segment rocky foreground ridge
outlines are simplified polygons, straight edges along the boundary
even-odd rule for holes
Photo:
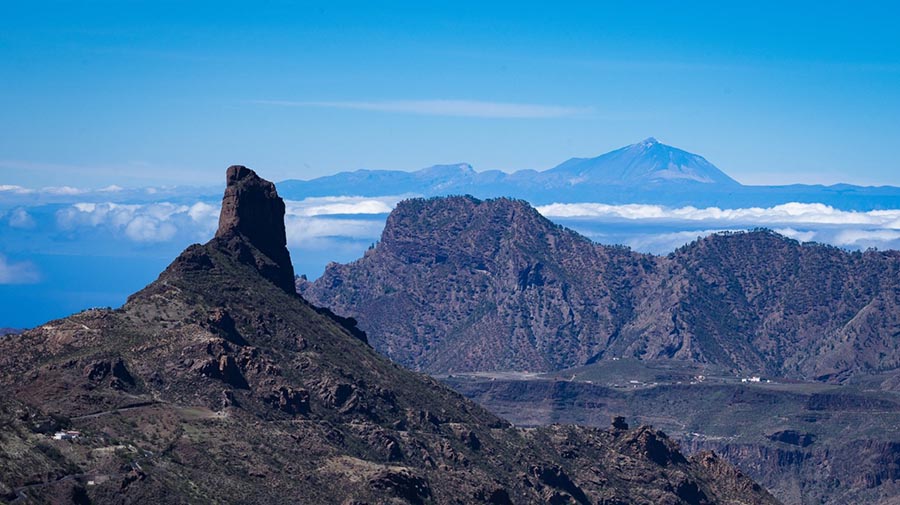
[[[516,428],[427,377],[405,370],[376,353],[350,321],[311,306],[294,293],[289,255],[284,246],[283,204],[272,185],[244,167],[230,167],[219,230],[209,243],[189,247],[153,282],[117,310],[89,310],[0,340],[0,501],[10,503],[460,503],[726,504],[777,503],[767,492],[710,452],[686,459],[665,435],[646,427],[628,429],[621,421],[608,430],[561,426],[525,430]]]
[[[467,197],[404,200],[389,216],[381,241],[361,259],[347,265],[331,264],[315,283],[298,279],[298,290],[310,301],[359,320],[374,347],[408,367],[433,373],[506,370],[549,371],[617,358],[670,359],[717,365],[737,373],[841,382],[852,375],[899,369],[900,357],[900,251],[849,252],[820,244],[802,244],[769,231],[717,234],[700,239],[666,256],[640,254],[623,247],[601,245],[550,222],[524,201],[504,199],[483,200]]]

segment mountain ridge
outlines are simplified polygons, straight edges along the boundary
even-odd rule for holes
[[[508,173],[497,170],[476,171],[467,163],[436,165],[410,172],[395,170],[360,170],[335,174],[307,180],[289,179],[278,183],[285,197],[293,199],[326,196],[373,196],[404,195],[429,197],[468,194],[481,198],[510,197],[524,199],[534,204],[597,202],[612,203],[651,203],[674,206],[699,205],[733,208],[737,206],[771,206],[790,202],[823,203],[847,210],[868,210],[900,208],[900,186],[858,186],[846,184],[743,185],[701,156],[662,143],[651,137],[642,141],[594,157],[572,158],[544,171],[527,169]]]
[[[666,256],[640,254],[623,247],[601,245],[547,220],[524,201],[505,199],[479,200],[469,196],[410,200],[399,204],[389,217],[380,242],[357,261],[345,265],[331,264],[316,282],[298,281],[299,291],[312,302],[359,320],[374,346],[405,365],[434,373],[458,371],[548,371],[616,357],[668,358],[721,365],[735,372],[840,381],[851,375],[900,367],[900,344],[886,337],[900,331],[893,307],[900,307],[900,251],[847,252],[830,246],[803,244],[770,231],[715,234],[687,245]]]
[[[186,248],[150,285],[132,295],[120,309],[91,309],[0,340],[0,476],[0,499],[14,503],[414,503],[728,503],[778,503],[767,492],[711,453],[685,458],[665,435],[646,427],[628,429],[621,423],[607,430],[563,426],[522,431],[427,377],[403,369],[377,354],[339,320],[280,285],[289,265],[282,262],[283,203],[272,185],[244,167],[231,167],[218,231],[211,241]]]

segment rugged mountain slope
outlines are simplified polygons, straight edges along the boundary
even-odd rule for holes
[[[442,379],[455,389],[507,419],[524,426],[564,423],[606,426],[610,415],[620,415],[662,428],[687,451],[713,450],[755,479],[786,504],[844,505],[848,503],[895,504],[900,480],[897,463],[900,453],[900,397],[895,393],[879,391],[870,383],[835,385],[801,382],[743,383],[733,377],[716,375],[716,371],[670,360],[653,362],[621,359],[537,377],[517,377],[513,374],[481,375],[456,374]]]
[[[16,503],[349,503],[776,503],[771,495],[710,453],[687,460],[664,435],[649,428],[603,430],[560,426],[520,431],[425,376],[406,371],[374,352],[352,322],[311,306],[293,292],[291,260],[284,246],[283,204],[271,185],[243,167],[230,167],[219,231],[210,243],[189,247],[153,282],[117,310],[89,310],[0,341],[0,500]],[[77,430],[61,434],[58,441],[49,435],[61,430]]]
[[[897,369],[900,363],[900,251],[847,252],[833,247],[820,245],[802,245],[768,231],[714,236],[682,248],[672,257],[684,267],[686,280],[696,287],[696,296],[690,302],[694,317],[715,311],[720,321],[727,321],[734,339],[747,339],[758,354],[763,371],[810,379],[842,380],[853,374],[878,372]],[[714,336],[725,331],[704,321],[707,336]]]
[[[502,199],[485,203],[468,197],[443,200],[411,200],[401,203],[389,217],[381,242],[360,261],[347,266],[331,265],[314,285],[301,285],[303,294],[341,313],[365,314],[365,327],[372,332],[374,346],[403,364],[428,371],[462,369],[552,369],[586,361],[602,350],[606,342],[583,342],[580,334],[610,335],[631,317],[632,300],[619,294],[630,293],[628,277],[640,277],[653,265],[621,248],[600,248],[572,232],[556,227],[522,202]]]
[[[664,257],[639,254],[623,248],[598,245],[545,219],[525,202],[505,199],[481,201],[469,196],[403,201],[389,217],[380,243],[359,260],[347,265],[331,264],[315,283],[298,281],[298,289],[307,299],[358,319],[375,347],[406,366],[431,372],[494,370],[554,370],[617,357],[668,358],[721,365],[735,372],[841,380],[855,373],[888,370],[900,365],[900,252],[849,253],[832,247],[799,243],[767,231],[711,235]]]

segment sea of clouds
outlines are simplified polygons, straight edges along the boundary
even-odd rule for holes
[[[633,233],[617,232],[618,241],[639,251],[663,254],[699,237],[725,230],[733,231],[764,227],[802,242],[819,242],[851,249],[879,248],[884,249],[900,249],[900,210],[845,211],[819,203],[798,203],[794,202],[774,206],[725,209],[716,207],[698,208],[689,206],[676,208],[645,204],[608,205],[599,203],[555,204],[538,207],[538,211],[552,220],[561,222],[600,242],[612,238],[608,231],[621,229],[623,224],[630,226]]]
[[[0,283],[36,282],[41,278],[38,268],[27,259],[30,244],[38,253],[50,243],[61,251],[71,248],[85,254],[90,251],[90,241],[105,249],[112,247],[125,253],[131,250],[179,249],[191,243],[205,241],[213,235],[217,226],[219,202],[214,200],[130,203],[117,201],[109,197],[121,192],[121,188],[107,188],[91,192],[74,188],[34,190],[16,187],[0,187],[0,231],[5,237],[0,254]],[[700,237],[719,231],[765,227],[802,242],[816,241],[850,249],[900,248],[900,210],[848,211],[817,203],[788,203],[771,207],[727,208],[670,207],[641,204],[613,205],[601,203],[546,204],[536,210],[549,219],[574,229],[598,242],[623,244],[642,252],[663,254]],[[289,246],[296,256],[307,260],[304,270],[316,277],[328,261],[347,261],[360,256],[369,245],[379,239],[387,215],[404,196],[340,197],[336,196],[287,201],[285,222]],[[20,197],[11,204],[3,199],[4,193]],[[6,255],[11,250],[18,252],[19,261],[10,260]],[[20,198],[23,194],[39,197],[30,202]],[[324,256],[334,251],[334,258]]]
[[[186,246],[211,239],[217,228],[221,188],[211,188],[204,193],[176,188],[144,188],[129,191],[114,187],[91,191],[74,188],[48,188],[37,190],[0,185],[0,305],[8,310],[0,314],[0,326],[28,327],[92,306],[120,306],[129,294],[149,283]],[[900,249],[900,210],[849,211],[814,203],[789,203],[768,207],[726,208],[669,207],[657,205],[611,205],[602,203],[550,204],[536,208],[541,214],[602,244],[624,244],[638,251],[664,255],[685,244],[718,231],[733,231],[764,227],[801,242],[815,241],[849,249]],[[349,262],[358,258],[379,239],[388,215],[398,202],[410,195],[375,197],[321,197],[286,201],[285,223],[288,243],[296,273],[316,278],[329,262]]]

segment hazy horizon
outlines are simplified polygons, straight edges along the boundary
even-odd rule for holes
[[[898,6],[849,2],[734,5],[706,2],[687,5],[653,1],[630,5],[447,4],[427,7],[401,2],[388,9],[364,2],[274,2],[261,6],[199,2],[98,2],[41,1],[0,5],[0,108],[0,184],[90,187],[219,184],[219,172],[231,163],[249,165],[274,180],[303,179],[360,168],[413,170],[439,163],[469,162],[480,170],[546,169],[571,157],[590,157],[651,136],[705,157],[740,181],[753,184],[798,183],[900,184],[894,147],[900,138],[900,98],[895,87],[900,68],[900,36],[893,25]]]
[[[177,184],[177,178],[169,181],[162,180],[155,184],[134,184],[123,186],[114,183],[100,186],[77,186],[80,176],[74,175],[66,180],[60,180],[59,185],[37,185],[16,184],[17,176],[9,175],[0,186],[0,193],[27,190],[35,192],[45,192],[56,195],[76,195],[80,192],[105,192],[111,194],[124,189],[169,188],[206,188],[212,186],[219,187],[225,184],[221,181],[198,183]],[[557,163],[546,167],[526,167],[501,169],[475,166],[467,161],[461,160],[453,162],[445,161],[414,168],[400,168],[364,166],[346,170],[341,170],[308,177],[296,176],[289,176],[276,182],[295,180],[307,181],[348,172],[367,171],[387,171],[414,172],[440,166],[456,166],[467,165],[479,173],[497,170],[509,174],[525,170],[533,170],[539,172],[550,170],[569,160],[593,158],[639,142],[616,147],[606,151],[584,156],[571,156],[561,160]],[[841,174],[836,175],[834,180],[813,177],[809,180],[803,180],[802,177],[811,175],[784,171],[774,174],[767,180],[756,180],[757,175],[752,174],[746,175],[749,179],[740,179],[731,174],[726,168],[721,170],[744,186],[829,185],[847,184],[868,187],[890,186],[895,187],[900,186],[900,179],[895,183],[882,183],[859,184],[852,182],[854,177]],[[701,156],[701,153],[690,153]],[[4,162],[0,161],[0,169]],[[237,164],[242,163],[232,163],[226,166]],[[671,146],[679,150],[678,146]]]

